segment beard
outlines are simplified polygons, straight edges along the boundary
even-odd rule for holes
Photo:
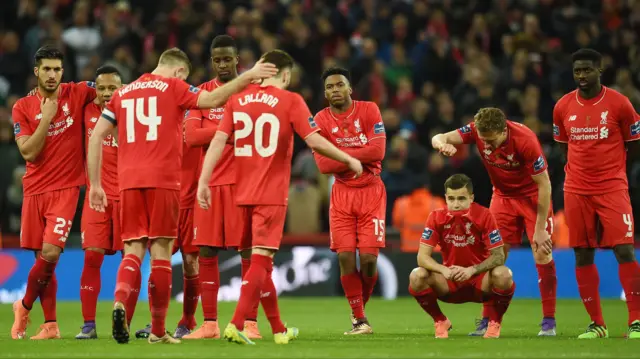
[[[60,81],[57,81],[55,85],[45,82],[47,81],[44,82],[39,79],[38,80],[38,87],[45,92],[50,93],[51,93],[55,92],[58,88],[60,84]]]

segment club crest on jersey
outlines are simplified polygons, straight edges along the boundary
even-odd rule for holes
[[[544,156],[540,155],[542,156],[537,157],[539,158],[534,162],[533,169],[534,167],[534,171],[539,171],[543,169],[545,165],[545,161]]]
[[[489,233],[490,244],[492,245],[502,241],[502,239],[500,233],[498,229],[496,229]]]
[[[554,136],[558,136],[560,135],[559,126],[558,126],[554,124],[553,127],[553,134]]]
[[[385,129],[384,124],[382,121],[377,123],[374,126],[374,134],[380,134],[385,133]]]
[[[362,130],[360,123],[360,119],[356,119],[354,122],[355,130],[356,133],[360,133]]]
[[[433,234],[433,230],[427,227],[425,227],[421,236],[421,239],[425,240],[429,240]]]
[[[317,126],[317,125],[313,117],[314,116],[310,116],[308,119],[309,124],[311,128],[316,128]]]
[[[471,131],[471,127],[470,125],[466,125],[462,127],[458,130],[463,134],[470,133]]]
[[[640,135],[640,121],[637,121],[630,126],[630,131],[632,136],[635,136]]]
[[[15,123],[13,127],[14,129],[14,135],[18,135],[20,133],[21,129],[20,125],[19,123]]]
[[[189,92],[193,93],[197,93],[201,90],[199,88],[191,85],[189,87]]]

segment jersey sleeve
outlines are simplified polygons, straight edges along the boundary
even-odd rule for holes
[[[108,103],[106,103],[101,115],[104,118],[110,122],[115,126],[117,125],[117,115],[116,117],[117,111],[116,109],[117,105],[115,105],[119,102],[119,98],[117,92],[116,92],[112,98]]]
[[[437,225],[437,219],[436,221],[437,212],[433,211],[430,214],[427,220],[420,239],[420,244],[425,245],[432,247],[436,247],[439,243],[440,239],[440,234],[436,231]]]
[[[483,226],[483,232],[482,236],[486,246],[487,250],[491,250],[503,246],[503,241],[495,219],[493,215],[487,211],[484,221]]]
[[[74,85],[78,95],[81,101],[84,106],[92,101],[96,98],[96,87],[95,82],[87,81],[76,83]]]
[[[553,114],[553,135],[555,142],[568,143],[568,137],[564,128],[563,119],[562,102],[558,102],[554,107]]]
[[[475,125],[473,122],[461,127],[456,131],[460,134],[464,144],[471,144],[476,143],[476,130]]]
[[[524,161],[524,166],[530,175],[536,175],[544,172],[547,168],[547,162],[545,157],[541,146],[536,136],[530,136],[532,137],[525,140],[521,145],[522,156]]]
[[[294,130],[301,138],[305,139],[312,134],[319,131],[320,129],[306,104],[300,95],[292,93],[293,99],[289,112],[290,119]]]
[[[379,108],[375,103],[369,103],[366,116],[367,122],[365,130],[367,132],[365,133],[369,141],[379,138],[386,138],[386,134],[384,125]]]
[[[224,133],[231,137],[234,131],[233,114],[233,110],[230,98],[225,105],[222,120],[221,120],[217,131]]]
[[[621,98],[621,102],[620,106],[618,110],[617,118],[619,119],[620,129],[624,139],[626,142],[638,140],[640,139],[640,118],[633,107],[631,103],[627,97],[622,95]]]
[[[198,99],[201,93],[202,92],[200,88],[190,85],[185,82],[181,80],[176,78],[172,84],[174,97],[179,107],[184,110],[195,108],[197,108]]]
[[[34,130],[29,122],[27,117],[20,104],[20,101],[13,106],[12,113],[13,126],[14,132],[14,136],[16,140],[21,137],[26,136],[30,136],[33,134]]]

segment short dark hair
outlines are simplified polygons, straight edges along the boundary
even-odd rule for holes
[[[350,83],[351,81],[350,76],[350,72],[347,70],[343,68],[339,67],[330,67],[323,72],[321,78],[323,82],[324,83],[329,76],[336,75],[341,75],[345,77]]]
[[[277,49],[264,53],[261,57],[265,62],[274,64],[278,70],[279,74],[283,70],[287,68],[291,69],[294,65],[294,61],[292,57],[286,52],[282,50]]]
[[[592,61],[596,67],[600,67],[602,63],[602,55],[598,51],[588,48],[581,48],[572,54],[572,62],[583,60],[584,61]]]
[[[36,52],[34,56],[34,62],[35,66],[40,66],[43,59],[57,59],[63,62],[64,60],[64,54],[58,48],[51,46],[47,45],[39,48]]]
[[[467,175],[463,174],[454,174],[448,178],[445,182],[444,186],[446,191],[448,189],[457,190],[462,188],[466,188],[470,194],[473,194],[473,185],[471,179]]]
[[[235,49],[237,52],[237,46],[236,42],[234,38],[228,35],[217,35],[213,40],[211,44],[210,49],[212,50],[216,48],[231,47]]]
[[[121,78],[122,78],[121,74],[120,73],[116,67],[109,65],[103,65],[96,70],[96,78],[101,75],[104,74],[114,74]]]

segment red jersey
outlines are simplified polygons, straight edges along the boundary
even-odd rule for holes
[[[323,136],[329,140],[337,147],[348,153],[349,149],[370,146],[369,142],[375,139],[386,140],[386,135],[384,126],[378,106],[374,102],[364,101],[353,101],[352,108],[346,111],[342,114],[336,114],[328,107],[317,113],[314,119]],[[355,187],[360,187],[372,182],[380,174],[382,167],[382,161],[377,161],[373,163],[363,164],[364,170],[362,175],[358,178],[354,178],[355,173],[351,171],[334,174],[336,181]]]
[[[620,190],[628,190],[628,182],[626,174],[626,154],[625,141],[634,141],[640,139],[640,119],[627,97],[612,89],[602,86],[601,94],[589,100],[581,98],[577,90],[571,92],[562,97],[555,105],[553,115],[554,138],[557,142],[568,143],[568,159],[565,168],[566,174],[564,188],[565,192],[587,195],[603,194]]]
[[[215,186],[232,184],[236,183],[236,171],[234,163],[234,151],[233,142],[229,141],[224,147],[222,155],[215,168],[209,182],[209,186]],[[195,121],[193,124],[200,129],[210,129],[213,131],[217,130],[223,117],[224,111],[224,107],[198,110],[191,110],[185,117],[187,121]],[[216,79],[200,84],[200,88],[207,91],[212,91],[223,85]],[[201,148],[197,148],[198,151],[202,151],[202,161],[204,157],[208,148],[208,143]]]
[[[465,267],[476,265],[488,258],[490,250],[504,245],[495,220],[489,209],[473,202],[467,213],[456,217],[446,209],[439,209],[432,212],[428,218],[420,240],[421,244],[433,247],[440,245],[443,258],[443,265],[448,266],[455,265]]]
[[[306,104],[300,95],[271,86],[264,86],[254,84],[229,99],[225,107],[223,119],[220,125],[219,131],[234,137],[234,150],[236,170],[236,193],[237,203],[241,205],[287,205],[293,149],[294,131],[304,139],[319,130]]]
[[[29,196],[77,186],[85,185],[83,137],[82,121],[84,106],[95,98],[95,84],[90,81],[80,83],[63,83],[59,85],[58,102],[58,111],[51,121],[43,149],[34,162],[26,162],[26,173],[23,179],[23,190],[25,196]],[[35,131],[42,117],[41,110],[42,97],[36,90],[33,95],[29,95],[18,100],[13,107],[12,114],[15,139],[24,136],[31,136]]]
[[[503,197],[522,197],[537,194],[538,188],[531,176],[544,172],[547,168],[547,162],[538,139],[534,132],[527,127],[519,123],[507,121],[507,139],[496,149],[491,149],[486,146],[485,142],[479,139],[475,125],[471,123],[457,130],[465,144],[475,144],[490,177],[496,195]]]
[[[118,172],[117,160],[118,152],[118,145],[114,135],[109,134],[103,141],[101,180],[102,186],[108,199],[115,200],[119,199]],[[85,140],[85,144],[88,148],[89,139],[102,112],[102,108],[93,102],[85,105],[84,114],[84,126],[86,134]],[[87,179],[87,184],[90,182]]]
[[[174,190],[180,190],[183,137],[183,114],[186,109],[196,107],[200,89],[189,85],[177,78],[171,78],[150,74],[144,74],[140,78],[116,91],[112,98],[103,111],[102,116],[118,126],[119,149],[118,165],[120,189],[145,188],[162,188]]]

